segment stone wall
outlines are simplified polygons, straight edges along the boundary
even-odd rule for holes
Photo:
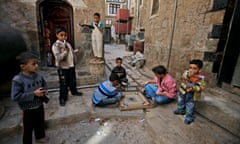
[[[38,29],[36,17],[36,5],[32,2],[28,1],[24,2],[25,1],[21,2],[20,0],[10,0],[8,1],[0,1],[0,10],[1,8],[0,17],[0,22],[3,23],[4,23],[22,32],[22,34],[26,42],[28,49],[31,50],[38,52],[39,52],[38,35]]]
[[[133,25],[133,29],[145,28],[145,39],[144,52],[146,59],[146,66],[150,68],[154,66],[159,64],[167,66],[170,73],[178,79],[184,69],[188,68],[188,63],[191,59],[196,58],[203,59],[205,51],[210,51],[215,52],[218,44],[218,40],[208,39],[208,33],[211,32],[212,26],[214,24],[222,23],[224,14],[224,10],[217,12],[207,13],[207,11],[211,9],[212,3],[208,0],[193,0],[195,1],[183,0],[167,1],[159,0],[159,11],[155,15],[151,15],[152,1],[143,0],[143,4],[140,8],[140,15],[139,24],[138,28]],[[212,62],[205,61],[203,70],[210,75],[210,77],[214,79],[214,74],[211,73],[212,67]],[[175,7],[175,2],[177,2],[177,7]],[[136,18],[133,19],[136,21]],[[136,17],[136,11],[135,14]]]

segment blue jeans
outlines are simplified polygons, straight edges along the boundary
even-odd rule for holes
[[[148,98],[152,98],[154,99],[156,103],[161,104],[166,104],[171,102],[175,99],[168,98],[167,96],[162,95],[158,95],[156,94],[158,87],[152,84],[148,84],[144,86],[145,90],[145,96]]]
[[[179,111],[186,113],[186,115],[185,119],[188,121],[193,121],[195,117],[194,116],[193,114],[194,110],[195,104],[193,100],[193,93],[188,92],[185,94],[184,95],[179,92],[178,96],[177,109]]]
[[[118,100],[119,100],[124,96],[122,95],[118,95],[110,98],[102,99],[100,103],[96,104],[98,106],[102,107],[113,104],[116,104]]]

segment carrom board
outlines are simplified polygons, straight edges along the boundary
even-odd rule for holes
[[[144,109],[151,108],[151,105],[141,92],[137,91],[125,91],[127,92],[123,92],[124,96],[125,96],[120,102],[120,103],[119,107],[121,111],[133,110]]]

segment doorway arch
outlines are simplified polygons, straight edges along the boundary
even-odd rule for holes
[[[68,1],[50,0],[52,1],[44,0],[39,0],[37,4],[38,9],[37,10],[38,23],[40,48],[40,52],[42,64],[51,66],[53,65],[49,65],[49,61],[47,59],[49,55],[49,51],[52,56],[51,50],[52,44],[56,41],[56,37],[55,30],[58,27],[65,27],[67,30],[68,41],[73,47],[74,49],[74,37],[73,16],[73,10],[72,5],[67,2]],[[52,59],[52,64],[54,63]]]

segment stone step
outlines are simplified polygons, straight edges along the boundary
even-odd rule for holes
[[[239,143],[240,139],[216,125],[211,123],[206,119],[197,114],[196,113],[196,117],[195,122],[194,122],[189,125],[184,124],[184,116],[180,115],[175,115],[174,116],[173,111],[176,107],[176,103],[171,103],[171,104],[159,106],[153,109],[148,109],[150,110],[146,113],[146,117],[148,128],[148,130],[155,141],[156,144],[176,144],[174,143],[181,144],[191,143],[198,144],[202,144],[204,143],[209,144],[213,144],[220,143],[218,144],[227,143],[235,144]]]
[[[59,86],[59,78],[57,73],[57,69],[55,68],[51,68],[51,67],[49,68],[43,68],[38,72],[41,73],[43,76],[44,74],[44,77],[47,83],[49,89],[50,88],[58,88]],[[82,69],[84,70],[76,70],[76,75],[77,81],[76,79],[77,85],[90,85],[95,84],[99,82],[99,78],[95,75],[91,75],[90,73],[83,69],[87,69],[85,68]]]
[[[239,96],[226,91],[220,88],[215,87],[217,88],[210,88],[203,92],[202,97],[203,95],[202,101],[197,102],[197,109],[196,109],[198,113],[204,116],[214,123],[215,123],[224,129],[225,129],[234,135],[238,136],[240,139],[240,98]]]

